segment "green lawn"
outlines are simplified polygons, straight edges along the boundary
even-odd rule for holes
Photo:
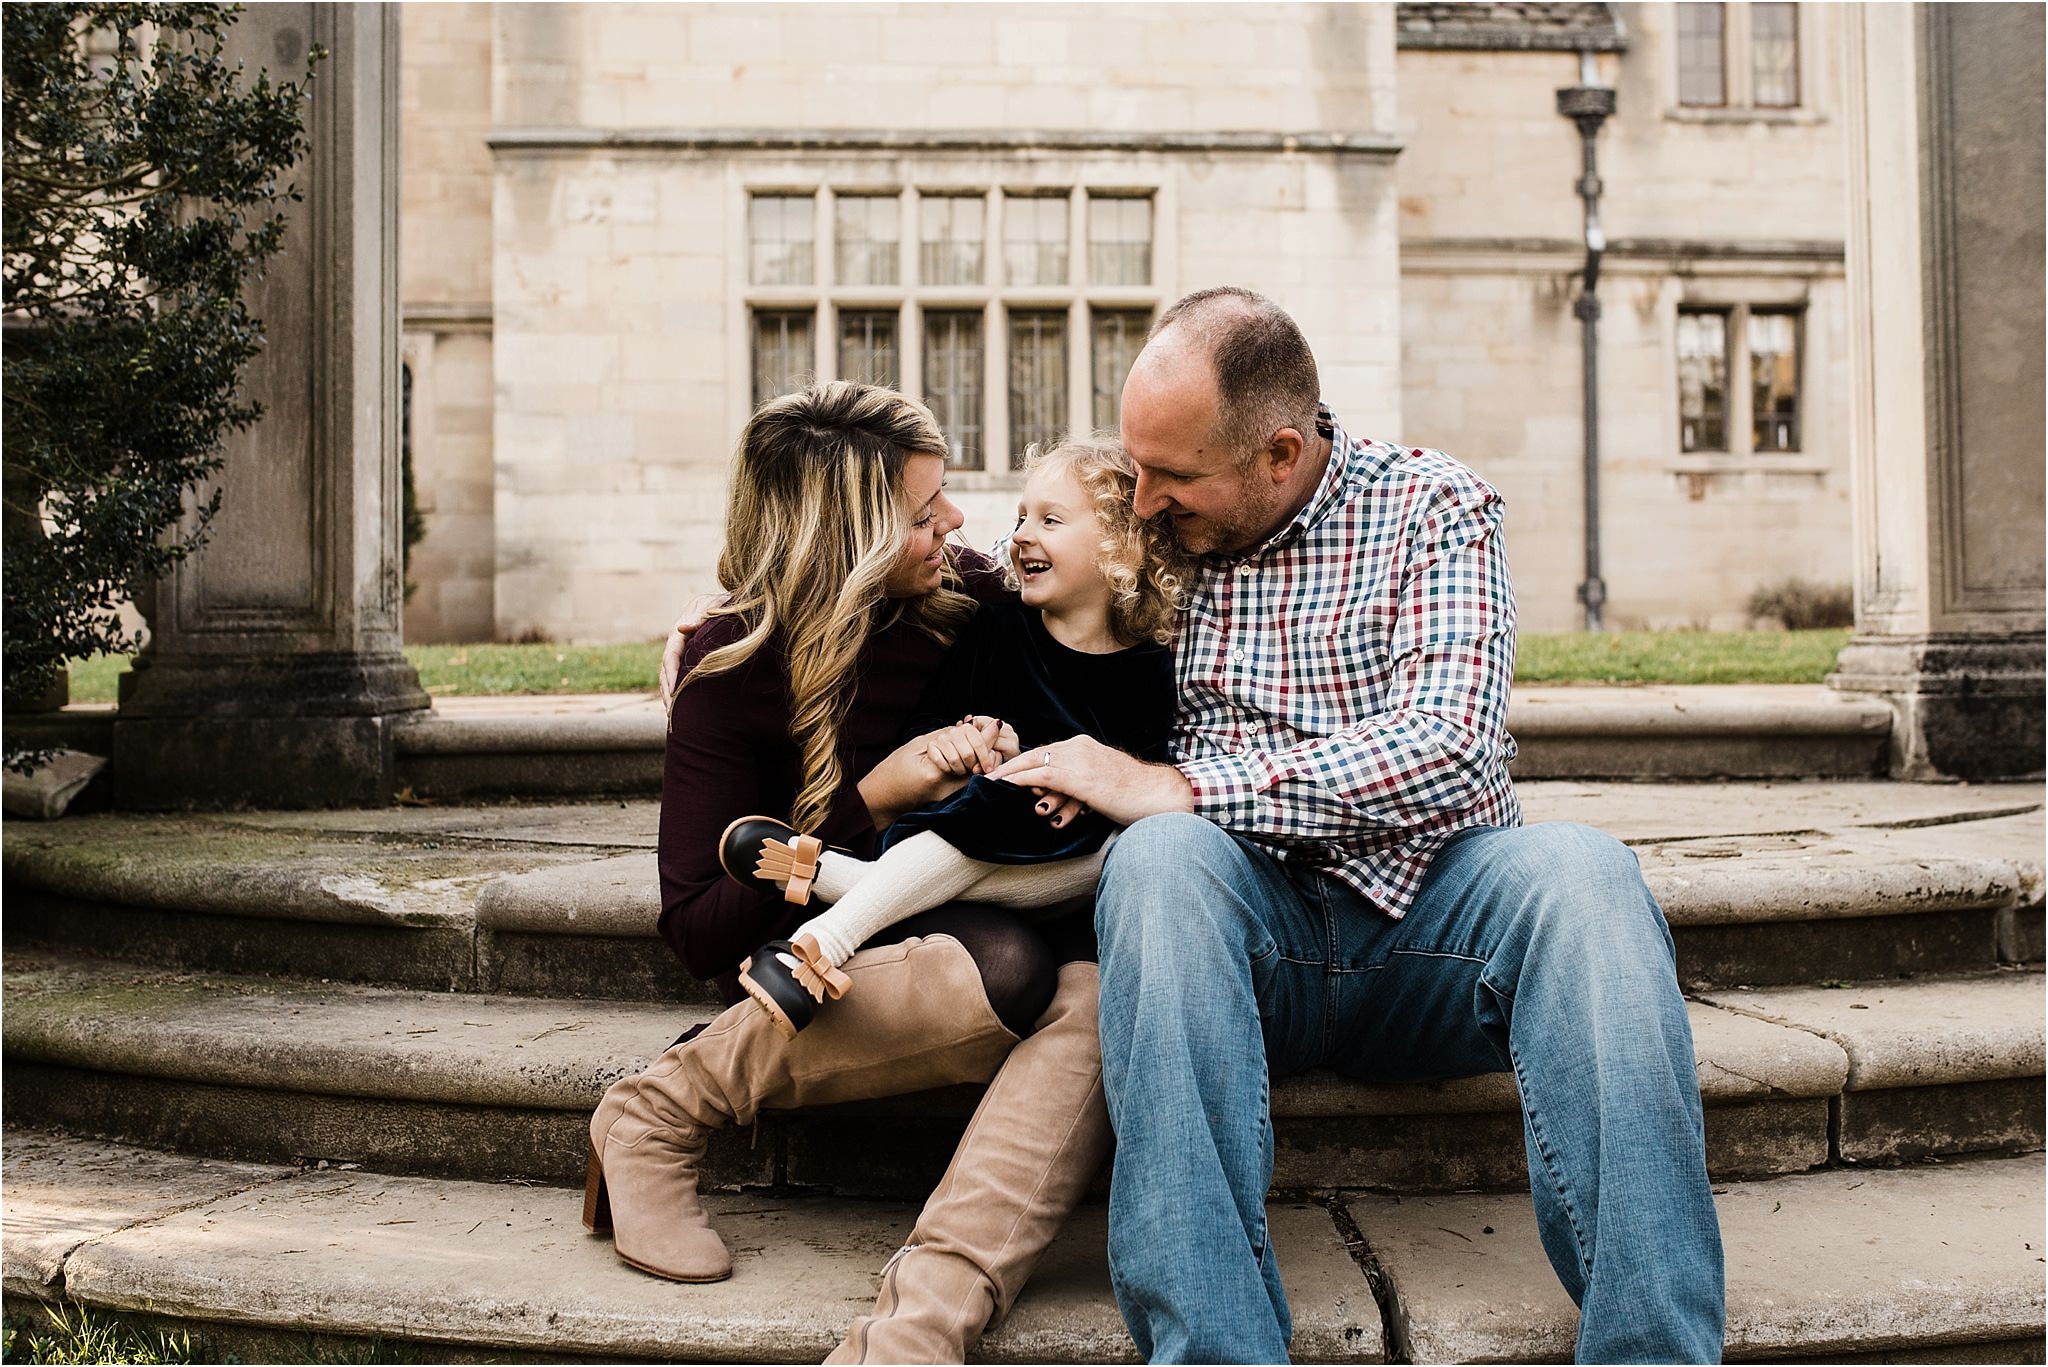
[[[1846,628],[1789,632],[1624,632],[1600,635],[1580,633],[1522,636],[1519,645],[1517,682],[1553,684],[1738,683],[1818,683],[1824,679],[1849,634]],[[655,642],[602,646],[486,644],[406,648],[427,690],[434,695],[654,692],[661,648]],[[71,696],[75,702],[113,702],[117,676],[127,668],[126,658],[102,656],[72,663]]]
[[[1848,628],[1765,632],[1621,632],[1606,634],[1573,633],[1523,636],[1519,641],[1516,681],[1534,684],[1634,684],[1821,683],[1832,669],[1837,655],[1851,634]]]

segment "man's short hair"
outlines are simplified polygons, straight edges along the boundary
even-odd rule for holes
[[[1176,327],[1187,333],[1210,355],[1216,379],[1219,411],[1214,439],[1245,466],[1265,451],[1272,435],[1283,427],[1294,427],[1307,442],[1314,439],[1321,393],[1316,363],[1304,335],[1291,317],[1270,299],[1242,287],[1222,286],[1192,292],[1171,305],[1152,326],[1148,339]]]

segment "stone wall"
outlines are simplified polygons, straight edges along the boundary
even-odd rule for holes
[[[1393,122],[1392,6],[1339,4],[1189,5],[765,4],[497,5],[499,116],[509,126],[616,128],[1068,129],[1184,132],[1383,129]]]
[[[1842,148],[1835,13],[1827,6],[1801,8],[1801,108],[1786,110],[1678,108],[1670,5],[1623,5],[1630,50],[1598,58],[1600,80],[1617,88],[1618,111],[1599,134],[1602,221],[1610,243],[1600,293],[1602,567],[1611,627],[1745,627],[1751,590],[1788,577],[1846,585],[1852,572]],[[1525,630],[1574,630],[1583,620],[1575,593],[1583,577],[1581,335],[1572,311],[1582,269],[1579,133],[1555,108],[1555,91],[1581,80],[1576,54],[1402,50],[1400,63],[1403,439],[1449,449],[1493,480],[1510,502],[1509,538]],[[1683,454],[1679,438],[1675,335],[1680,305],[1804,307],[1801,450],[1796,453]],[[1731,426],[1747,418],[1747,395],[1733,394]]]
[[[497,548],[493,516],[492,204],[494,168],[487,140],[492,121],[492,4],[483,3],[401,5],[401,292],[404,322],[404,361],[411,374],[415,491],[427,534],[412,550],[407,577],[416,588],[406,605],[406,636],[411,642],[491,640]]]
[[[748,282],[749,192],[1115,189],[1147,193],[1155,206],[1152,281],[1113,295],[1121,306],[1154,307],[1198,286],[1235,281],[1269,292],[1296,313],[1326,359],[1328,389],[1354,424],[1391,428],[1400,393],[1391,119],[1393,30],[1386,10],[1356,6],[1186,7],[1168,24],[1143,7],[499,7],[494,36],[499,110],[494,211],[496,632],[592,641],[654,636],[686,596],[712,586],[732,446],[752,404],[748,310],[775,301],[845,303],[848,291],[778,296]],[[988,545],[1013,519],[1017,477],[993,470],[953,476],[971,542]],[[993,287],[961,296],[974,304],[1070,306],[1077,327],[1100,292]]]
[[[1247,283],[1294,310],[1317,349],[1330,395],[1350,429],[1450,449],[1499,484],[1511,503],[1511,545],[1528,629],[1575,628],[1581,567],[1579,330],[1570,312],[1581,260],[1577,132],[1555,112],[1555,90],[1580,78],[1572,53],[1400,51],[1389,6],[464,5],[406,7],[405,292],[427,540],[414,552],[410,639],[651,637],[685,595],[711,584],[732,445],[751,405],[749,308],[775,299],[748,284],[746,202],[750,191],[1107,187],[1151,193],[1156,218],[1153,282],[1120,302],[1146,308],[1208,283]],[[1835,584],[1850,578],[1842,154],[1835,10],[1802,7],[1800,109],[1678,109],[1669,4],[1620,6],[1631,47],[1598,60],[1621,105],[1600,138],[1608,255],[1602,339],[1603,542],[1611,624],[1741,626],[1752,588],[1790,575]],[[1803,444],[1798,454],[1680,454],[1673,331],[1683,305],[1804,307]],[[968,471],[952,480],[982,545],[1010,520],[1015,477]]]

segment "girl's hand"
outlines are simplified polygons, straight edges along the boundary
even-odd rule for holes
[[[999,719],[980,715],[974,715],[964,719],[982,730],[983,736],[992,736],[990,746],[999,764],[1015,757],[1020,753],[1021,746],[1014,728]]]
[[[1000,738],[1001,723],[993,718],[970,717],[955,725],[928,733],[922,738],[926,754],[941,773],[956,778],[992,772],[1009,757],[998,755],[995,742]]]

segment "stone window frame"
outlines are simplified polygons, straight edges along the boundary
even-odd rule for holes
[[[1752,0],[1726,0],[1718,5],[1722,14],[1723,98],[1720,104],[1687,104],[1680,101],[1678,14],[1686,5],[1684,0],[1665,6],[1670,22],[1667,32],[1670,50],[1663,77],[1667,81],[1664,118],[1679,123],[1758,123],[1819,124],[1827,119],[1814,100],[1825,74],[1820,65],[1830,36],[1821,29],[1831,18],[1811,6],[1795,4],[1794,104],[1765,105],[1755,102],[1754,51]]]
[[[1738,468],[1814,474],[1829,469],[1827,452],[1816,445],[1810,420],[1822,398],[1817,383],[1817,362],[1813,351],[1812,306],[1807,282],[1721,279],[1687,286],[1666,310],[1665,425],[1671,470],[1683,473],[1717,472]],[[1728,403],[1726,411],[1727,441],[1725,450],[1684,451],[1679,388],[1678,319],[1681,312],[1718,312],[1727,318]],[[1798,449],[1757,450],[1754,441],[1754,404],[1751,384],[1748,324],[1751,313],[1794,315],[1798,350]]]
[[[1019,452],[1010,450],[1009,311],[1061,309],[1067,313],[1066,412],[1068,431],[1086,433],[1095,427],[1094,316],[1106,310],[1159,312],[1170,299],[1174,258],[1170,238],[1174,210],[1170,184],[1154,168],[1057,164],[1036,168],[1002,168],[996,175],[964,176],[960,167],[921,168],[895,161],[864,175],[843,165],[798,176],[772,173],[736,176],[733,224],[738,231],[737,295],[742,372],[728,391],[750,401],[754,384],[751,359],[755,315],[766,310],[814,309],[815,375],[824,380],[838,376],[838,314],[841,309],[898,309],[897,352],[904,392],[922,397],[925,310],[982,310],[981,448],[977,460],[948,474],[955,487],[967,490],[1008,490],[1020,487]],[[814,195],[814,283],[806,285],[755,285],[747,268],[751,200],[758,195]],[[891,285],[842,285],[835,279],[837,197],[892,194],[902,198],[899,283]],[[1068,282],[1057,285],[1011,285],[1006,281],[1003,206],[1010,198],[1041,198],[1061,193],[1068,199]],[[919,270],[921,199],[925,197],[983,197],[983,279],[972,285],[924,285]],[[1088,280],[1088,201],[1093,198],[1145,198],[1151,202],[1152,252],[1150,284],[1097,286]],[[735,431],[743,424],[751,403],[733,415]]]

